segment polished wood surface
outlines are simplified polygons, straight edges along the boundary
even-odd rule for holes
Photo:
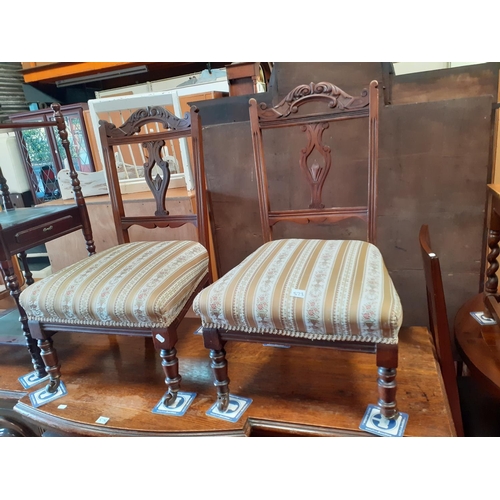
[[[483,310],[483,294],[479,294],[466,302],[457,313],[454,324],[454,330],[457,347],[472,376],[478,380],[486,389],[500,397],[500,325],[480,325],[469,313]]]
[[[470,376],[466,377],[462,376],[457,379],[460,396],[465,436],[481,437],[490,436],[500,436],[500,327],[496,325],[487,326],[481,325],[471,316],[470,312],[482,311],[483,303],[483,294],[478,294],[463,305],[455,319],[455,339],[458,351],[468,368]]]
[[[329,436],[369,436],[358,428],[366,408],[376,397],[376,373],[373,368],[373,356],[365,353],[347,353],[329,349],[294,347],[287,349],[234,342],[227,345],[231,361],[232,393],[253,399],[252,403],[237,423],[231,423],[204,415],[214,402],[212,375],[201,335],[193,334],[199,326],[199,320],[185,319],[179,328],[178,346],[180,367],[183,378],[182,390],[198,394],[183,418],[150,413],[165,392],[160,368],[151,339],[108,335],[65,334],[58,340],[58,351],[65,362],[62,369],[62,378],[68,390],[66,396],[36,409],[32,407],[26,391],[22,390],[17,378],[27,372],[23,349],[18,346],[0,346],[0,395],[19,399],[14,411],[27,423],[64,434],[89,436],[208,435],[263,436],[278,435]],[[453,436],[454,428],[438,365],[427,328],[413,327],[400,331],[400,372],[398,376],[398,397],[400,410],[410,415],[405,436]],[[101,416],[110,417],[106,426],[94,422]],[[60,404],[68,405],[65,409],[57,409]]]

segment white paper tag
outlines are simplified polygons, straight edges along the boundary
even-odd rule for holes
[[[109,418],[108,417],[100,416],[96,421],[96,423],[102,424],[106,424],[109,420]]]
[[[162,335],[158,334],[155,335],[155,336],[157,340],[161,341],[159,342],[164,342],[165,340],[165,339]]]
[[[291,295],[292,297],[301,298],[305,298],[305,290],[293,289],[292,288]]]
[[[61,404],[60,406],[59,404],[57,408],[60,409],[66,409],[67,407],[67,405]]]

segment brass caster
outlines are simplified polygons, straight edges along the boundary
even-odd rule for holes
[[[163,402],[166,407],[174,405],[173,404],[177,398],[177,392],[171,392],[169,389],[169,391],[165,397]]]
[[[49,393],[54,393],[58,390],[60,383],[60,379],[56,379],[58,380],[51,380],[49,383],[46,387],[46,391]]]
[[[220,412],[224,412],[228,409],[229,401],[229,394],[225,393],[227,394],[219,394],[217,397],[217,403],[218,409]]]
[[[382,414],[386,419],[391,420],[396,420],[399,416],[399,411],[395,411],[397,412],[391,412],[386,415],[383,415],[383,412]]]

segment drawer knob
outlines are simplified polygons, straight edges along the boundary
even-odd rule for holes
[[[53,225],[50,225],[50,226],[43,228],[43,230],[44,232],[49,231],[53,229]]]

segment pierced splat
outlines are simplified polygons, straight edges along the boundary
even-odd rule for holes
[[[159,141],[151,141],[143,143],[143,147],[147,150],[147,156],[148,160],[144,165],[144,173],[146,182],[152,192],[156,202],[155,216],[169,215],[169,213],[166,209],[165,204],[165,200],[166,194],[170,180],[170,176],[169,161],[164,161],[161,157],[161,150],[165,143],[164,139]],[[153,176],[153,172],[156,165],[161,171],[163,175],[162,177],[158,172],[154,178]]]
[[[249,102],[252,137],[263,239],[267,242],[272,240],[272,227],[279,222],[291,222],[303,224],[314,223],[322,224],[327,222],[334,224],[352,217],[361,219],[367,223],[367,240],[375,245],[376,239],[376,203],[378,159],[378,82],[372,80],[368,91],[364,90],[359,97],[353,97],[331,83],[323,82],[295,87],[276,107],[268,108],[266,103],[258,103],[253,97]],[[323,144],[323,133],[328,123],[355,119],[368,119],[368,204],[360,206],[333,206],[325,207],[322,202],[322,191],[331,166],[331,148]],[[263,130],[300,126],[307,133],[308,145],[299,152],[299,162],[311,192],[310,206],[304,209],[272,210],[267,177],[263,141]],[[307,109],[309,104],[313,104],[312,108]]]
[[[311,201],[308,208],[315,208],[320,209],[325,207],[321,202],[322,189],[331,166],[331,148],[322,143],[322,136],[325,129],[329,127],[328,123],[314,123],[302,126],[302,130],[307,133],[308,143],[307,147],[301,150],[300,166],[305,174],[311,189]],[[314,150],[317,150],[323,159],[323,163],[321,166],[316,159],[309,163],[307,162]]]

